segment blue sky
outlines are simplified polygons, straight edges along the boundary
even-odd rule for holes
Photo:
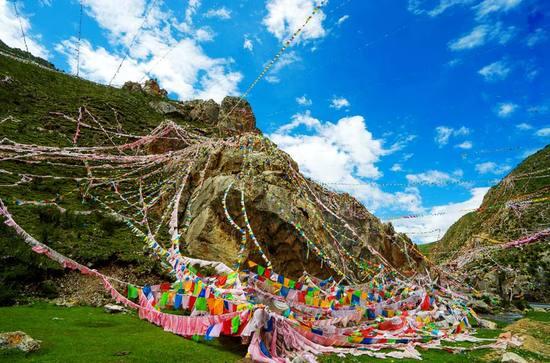
[[[492,180],[499,179],[527,155],[550,142],[550,77],[548,66],[550,55],[550,3],[543,0],[414,0],[391,1],[330,0],[248,98],[256,114],[258,127],[298,161],[302,171],[318,181],[335,183],[333,189],[347,191],[359,198],[371,211],[384,220],[403,215],[427,214],[420,218],[392,220],[398,230],[409,232],[418,243],[436,240],[457,217],[478,206]],[[238,95],[244,91],[290,35],[312,11],[315,0],[249,0],[231,1],[197,0],[156,0],[114,84],[140,80],[149,72],[176,99],[213,98],[219,102],[225,94]],[[143,21],[150,0],[83,0],[80,76],[108,84]],[[76,73],[76,39],[79,27],[79,2],[74,0],[45,0],[37,1],[16,1],[31,52],[45,57],[65,72]],[[10,2],[0,0],[0,39],[12,46],[24,48],[19,25]]]

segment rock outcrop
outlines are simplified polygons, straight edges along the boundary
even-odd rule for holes
[[[161,88],[158,83],[155,79],[150,79],[145,82],[143,86],[139,83],[130,81],[125,82],[122,89],[132,92],[141,92],[147,95],[155,97],[166,98],[168,94],[166,90]]]
[[[369,251],[369,245],[380,253],[391,265],[403,271],[412,271],[422,264],[422,259],[410,240],[404,235],[395,233],[392,226],[383,224],[350,195],[334,193],[301,176],[296,163],[270,141],[262,136],[256,128],[254,115],[248,102],[232,97],[225,97],[220,108],[215,102],[197,100],[178,103],[156,103],[155,109],[168,116],[176,114],[195,123],[206,124],[222,131],[222,136],[232,135],[239,140],[240,147],[219,147],[202,156],[194,163],[189,184],[182,198],[181,210],[189,209],[191,218],[188,229],[182,237],[185,244],[181,246],[191,256],[220,261],[232,266],[236,262],[241,241],[240,236],[227,221],[222,204],[224,193],[231,183],[236,184],[227,197],[227,209],[239,225],[244,226],[239,188],[246,188],[245,204],[252,229],[274,269],[294,278],[299,277],[304,271],[323,277],[334,275],[334,271],[317,257],[312,247],[308,247],[307,239],[319,246],[325,255],[348,274],[360,276],[360,266],[368,261],[378,265],[381,261]],[[157,152],[174,151],[186,146],[170,145],[163,140],[148,147]],[[266,265],[250,240],[246,258],[260,264]],[[321,205],[330,206],[342,219],[337,218],[325,209]],[[301,236],[295,225],[301,226],[305,236]],[[244,169],[246,178],[242,181],[239,176]],[[352,234],[351,229],[357,232],[357,237]]]
[[[179,102],[158,100],[151,101],[150,106],[157,111],[169,118],[174,118],[177,120],[185,120],[185,122],[204,127],[205,126],[212,128],[215,135],[225,137],[232,136],[248,132],[253,132],[260,133],[256,126],[256,121],[250,105],[246,100],[236,97],[226,96],[220,105],[213,100],[192,100]]]

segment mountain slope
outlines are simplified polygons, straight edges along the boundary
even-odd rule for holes
[[[42,60],[39,65],[0,54],[0,132],[5,160],[0,162],[0,198],[6,202],[16,221],[36,238],[62,253],[96,268],[123,267],[129,279],[162,274],[160,267],[150,259],[141,239],[134,236],[121,221],[108,213],[88,196],[86,184],[74,181],[87,179],[86,168],[81,164],[61,164],[52,159],[35,160],[30,157],[13,158],[10,150],[36,145],[69,148],[75,143],[79,146],[111,147],[144,140],[143,136],[156,132],[165,132],[161,138],[131,147],[135,155],[165,156],[193,147],[198,149],[191,165],[172,165],[177,169],[189,168],[189,183],[180,200],[181,214],[188,210],[180,247],[190,256],[221,261],[232,266],[239,258],[240,237],[225,217],[223,202],[226,198],[227,209],[240,225],[244,223],[238,189],[227,189],[233,183],[242,184],[241,171],[246,170],[245,188],[241,186],[246,197],[246,208],[254,234],[276,270],[290,277],[300,277],[304,271],[322,277],[337,276],[336,270],[342,270],[354,278],[361,279],[368,262],[380,263],[373,253],[380,253],[388,264],[411,271],[423,262],[407,236],[395,233],[391,225],[384,225],[351,196],[330,192],[301,175],[295,162],[258,132],[250,104],[228,96],[219,106],[213,100],[177,102],[169,100],[155,82],[147,82],[145,86],[130,83],[121,89],[103,86],[55,71]],[[3,261],[0,268],[0,282],[4,287],[0,302],[11,303],[21,289],[57,295],[56,282],[62,271],[43,257],[34,255],[6,226],[0,225],[0,251]],[[249,239],[245,258],[263,264],[263,256]],[[168,201],[163,199],[152,209],[152,214],[160,216]],[[189,136],[192,145],[173,140],[179,131]],[[116,187],[109,185],[97,195],[114,194]],[[0,51],[20,57],[14,50],[3,47]],[[158,178],[159,185],[169,181]]]
[[[547,146],[526,159],[487,193],[479,209],[464,216],[451,226],[443,238],[430,249],[431,255],[448,264],[461,260],[462,270],[468,281],[481,289],[490,289],[508,299],[512,297],[546,301],[550,298],[550,249],[548,244],[549,238],[545,236],[534,243],[521,248],[498,248],[489,252],[482,252],[490,246],[502,246],[507,242],[517,240],[534,234],[550,227],[550,146]]]

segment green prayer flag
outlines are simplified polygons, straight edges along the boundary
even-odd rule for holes
[[[168,292],[164,292],[161,297],[160,301],[159,302],[160,307],[164,307],[167,304],[169,295]]]
[[[231,280],[236,278],[238,277],[238,273],[236,272],[232,272],[234,273],[231,273],[228,275],[227,280]]]
[[[265,272],[265,268],[262,266],[258,265],[257,267],[257,271],[258,275],[263,276]]]
[[[196,275],[197,271],[197,269],[191,265],[188,265],[187,267],[189,271],[190,271],[194,274]]]
[[[232,334],[236,334],[237,333],[240,326],[240,317],[241,316],[237,315],[231,319],[231,323],[232,331],[231,329]]]
[[[138,289],[134,286],[132,284],[128,284],[128,298],[130,299],[134,299],[138,297]]]
[[[202,311],[207,311],[207,302],[206,298],[202,297],[198,297],[196,300],[195,305],[195,310]]]
[[[290,288],[294,289],[295,287],[296,281],[292,280],[289,280],[289,288]]]

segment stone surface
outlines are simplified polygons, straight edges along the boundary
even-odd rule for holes
[[[501,362],[512,363],[527,363],[527,360],[526,360],[517,354],[512,352],[505,352],[502,357],[502,358]]]
[[[182,102],[180,108],[183,114],[190,122],[203,123],[210,125],[217,125],[219,120],[220,106],[213,100],[191,100]]]
[[[475,312],[480,313],[489,314],[493,312],[492,308],[485,302],[481,300],[480,300],[473,299],[468,302],[468,306],[472,308]]]
[[[148,80],[147,80],[142,88],[145,93],[154,96],[165,98],[167,97],[168,93],[165,89],[160,88],[159,84],[158,83],[155,79],[150,79]]]
[[[256,121],[250,105],[246,100],[235,97],[228,96],[223,99],[220,109],[219,126],[228,133],[238,134],[239,133],[257,131],[256,126]]]
[[[495,329],[497,329],[497,325],[495,322],[488,320],[484,319],[480,319],[480,321],[479,322],[481,327],[494,330]]]
[[[326,264],[322,264],[320,260],[292,225],[291,221],[300,224],[311,241],[324,250],[327,256],[347,274],[359,277],[360,270],[343,254],[323,222],[329,222],[348,237],[352,237],[340,221],[324,210],[312,197],[303,198],[305,191],[297,188],[294,181],[290,180],[291,168],[298,170],[296,163],[285,153],[274,148],[272,143],[264,138],[254,138],[254,151],[250,152],[247,160],[250,172],[246,179],[246,193],[245,204],[252,229],[264,252],[273,264],[273,269],[293,278],[298,278],[305,272],[322,277],[337,276]],[[227,221],[222,205],[223,194],[231,183],[235,183],[227,198],[228,210],[238,224],[244,226],[241,212],[239,183],[236,179],[242,168],[244,148],[220,147],[199,158],[193,166],[189,186],[182,196],[180,210],[184,211],[190,202],[191,221],[188,229],[182,236],[181,240],[187,243],[180,248],[193,257],[221,261],[231,267],[236,262],[241,240],[239,235]],[[359,238],[348,239],[338,236],[338,241],[352,256],[358,264],[366,261],[379,262],[368,249],[368,245],[380,252],[392,265],[402,270],[412,270],[422,263],[420,257],[414,253],[412,242],[404,235],[395,233],[392,226],[383,224],[350,195],[333,193],[309,181],[311,187],[323,202],[332,206],[359,234]],[[249,238],[246,258],[259,264],[266,264]],[[244,136],[241,142],[246,143],[249,138]],[[163,212],[160,205],[158,213]]]
[[[156,110],[156,111],[165,115],[174,114],[180,113],[180,110],[175,105],[173,102],[161,101],[151,101],[149,104],[152,108]]]
[[[36,351],[40,349],[41,341],[34,339],[25,333],[21,331],[12,332],[0,333],[0,349],[18,349],[26,353]]]
[[[126,81],[122,87],[122,88],[131,92],[143,92],[141,85],[138,82]]]
[[[104,307],[104,311],[108,313],[113,314],[125,312],[128,311],[123,306],[112,304],[106,304]]]

